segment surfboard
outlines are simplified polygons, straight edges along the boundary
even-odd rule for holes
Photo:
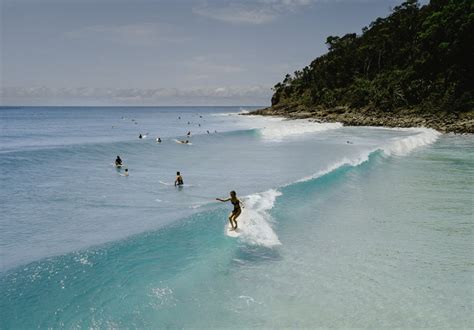
[[[226,235],[230,237],[239,237],[241,233],[240,228],[238,228],[235,230],[230,230],[233,228],[229,225],[226,225]]]
[[[179,144],[188,145],[192,145],[192,143],[191,142],[185,143],[181,142],[180,140],[174,139],[175,142]]]
[[[173,186],[174,184],[175,183],[170,183],[164,182],[160,180],[159,183],[167,186]]]

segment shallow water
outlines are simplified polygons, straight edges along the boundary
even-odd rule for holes
[[[257,327],[467,327],[472,324],[473,294],[473,140],[471,136],[442,135],[427,129],[395,130],[332,125],[235,115],[241,108],[4,108],[0,110],[2,133],[0,146],[1,186],[1,279],[1,327]],[[215,202],[214,197],[225,197],[231,189],[236,190],[246,206],[239,220],[240,236],[234,239],[225,235],[226,218],[231,206]],[[131,172],[130,177],[123,177],[110,165],[119,153]],[[162,183],[171,183],[177,170],[181,171],[188,186],[180,189]],[[172,139],[183,138],[187,131],[192,130],[192,145],[177,145]],[[150,132],[146,140],[137,139],[139,133]],[[164,139],[161,145],[153,140],[158,134]]]

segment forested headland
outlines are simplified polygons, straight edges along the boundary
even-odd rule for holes
[[[270,108],[256,110],[256,114],[271,115],[282,115],[295,118],[314,118],[321,121],[339,121],[349,125],[414,126],[427,126],[443,131],[474,133],[474,111],[473,72],[474,50],[474,0],[432,0],[429,4],[422,6],[415,0],[409,0],[394,8],[387,18],[378,18],[363,29],[361,34],[349,33],[343,36],[329,36],[326,41],[328,52],[312,61],[308,66],[284,77],[283,81],[275,84]]]

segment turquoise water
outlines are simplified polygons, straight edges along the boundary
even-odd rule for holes
[[[398,130],[349,127],[235,115],[243,109],[237,108],[40,108],[0,109],[1,218],[0,328],[65,327],[417,327],[470,327],[473,323],[473,215],[474,141],[472,136],[441,135],[429,129]],[[215,202],[214,197],[224,197],[234,188],[247,206],[239,220],[240,237],[226,236],[226,218],[231,206]],[[130,170],[130,177],[122,177],[111,164],[118,153]],[[161,183],[172,183],[175,171],[180,170],[187,186],[179,189]],[[183,138],[188,130],[192,130],[191,145],[179,145],[172,140]],[[136,138],[140,132],[150,134],[143,141]],[[158,134],[164,141],[160,145],[153,140]]]

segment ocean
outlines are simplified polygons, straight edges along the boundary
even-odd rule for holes
[[[474,324],[474,218],[474,137],[439,133],[427,128],[392,129],[368,127],[344,127],[339,124],[240,115],[257,107],[0,107],[0,328],[204,328],[353,327],[370,328],[393,327],[469,328]],[[244,203],[237,236],[227,234],[228,215],[233,205],[218,202],[215,198],[226,198],[233,189]],[[173,184],[177,170],[183,175],[185,187],[176,188]],[[112,166],[118,154],[125,165],[121,170]],[[131,175],[123,176],[125,166]],[[176,143],[188,139],[190,144]]]

